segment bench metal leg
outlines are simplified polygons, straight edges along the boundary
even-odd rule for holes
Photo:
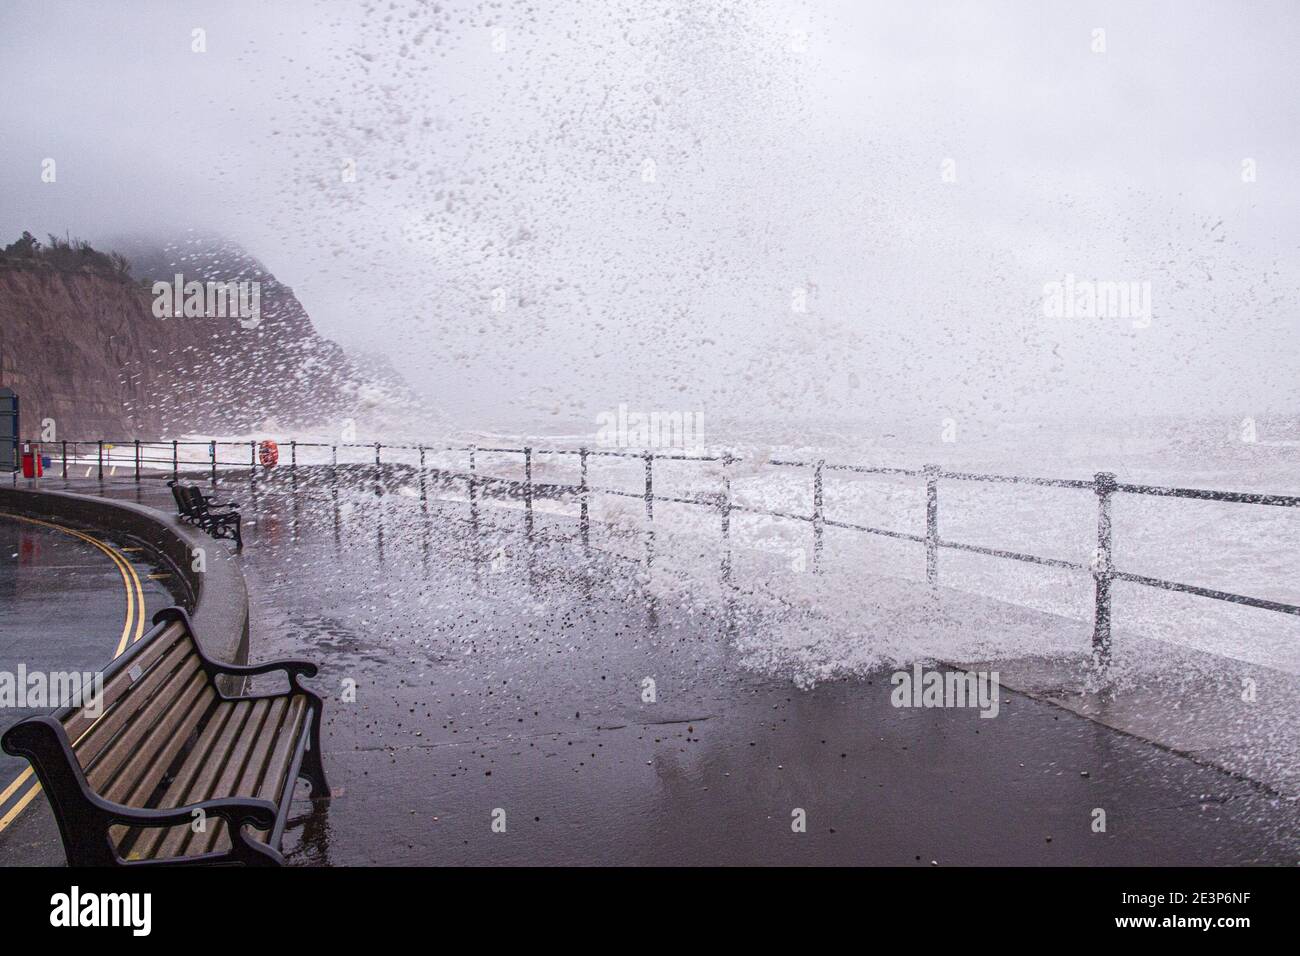
[[[308,746],[303,755],[299,773],[310,782],[312,791],[311,796],[313,800],[328,799],[332,796],[324,771],[320,740],[320,730],[322,706],[320,698],[313,694],[313,714],[310,727]]]
[[[4,750],[12,755],[26,758],[31,764],[44,791],[60,831],[68,865],[74,867],[103,867],[115,865],[118,861],[108,836],[107,825],[85,793],[90,789],[71,749],[55,730],[56,722],[51,717],[40,717],[19,722],[4,734]]]
[[[249,866],[282,866],[285,858],[278,850],[261,842],[246,832],[243,827],[239,827],[236,832],[231,832],[231,847],[229,854],[231,858]]]

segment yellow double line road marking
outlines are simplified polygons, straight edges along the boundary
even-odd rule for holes
[[[139,640],[144,631],[145,607],[141,581],[133,566],[115,549],[91,535],[57,524],[23,516],[4,514],[6,518],[46,527],[80,539],[94,546],[107,555],[121,574],[126,598],[126,612],[121,636],[114,654],[114,659],[124,652],[130,640]],[[41,790],[40,783],[35,783],[6,814],[0,817],[0,832],[4,831],[21,813]],[[0,793],[0,808],[33,777],[33,769],[29,766]]]
[[[126,649],[133,627],[135,632],[134,640],[138,640],[144,632],[144,602],[141,581],[131,564],[115,549],[91,535],[58,524],[22,516],[7,514],[8,518],[53,529],[78,538],[92,545],[109,557],[121,574],[126,595],[126,610],[123,631],[113,657],[119,656]]]

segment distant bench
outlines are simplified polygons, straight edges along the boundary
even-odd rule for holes
[[[298,776],[310,782],[313,799],[330,797],[320,752],[321,698],[299,684],[299,676],[314,677],[318,669],[309,662],[288,660],[249,666],[213,662],[203,651],[185,611],[174,606],[157,612],[152,629],[104,670],[102,709],[97,717],[87,713],[84,700],[46,716],[28,717],[7,730],[0,741],[6,752],[29,759],[52,805],[70,866],[85,866],[231,862],[268,865],[284,863],[279,848]],[[290,678],[287,692],[230,698],[217,688],[218,676],[248,677],[282,670]]]
[[[193,524],[217,538],[233,537],[238,548],[242,548],[241,517],[238,511],[217,509],[233,509],[238,506],[238,502],[216,503],[202,493],[197,487],[179,484],[175,479],[167,482],[171,488],[178,510],[179,517],[184,521]]]

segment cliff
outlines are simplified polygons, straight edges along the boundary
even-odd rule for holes
[[[193,242],[133,251],[129,275],[124,262],[109,268],[101,255],[51,257],[0,255],[0,382],[20,393],[24,435],[39,436],[44,419],[54,419],[58,439],[167,437],[182,433],[242,434],[258,430],[272,419],[279,428],[333,427],[359,415],[379,390],[382,400],[393,405],[414,404],[403,383],[390,379],[378,384],[336,344],[319,336],[294,292],[241,250],[224,243]],[[255,320],[246,314],[157,315],[154,280],[172,281],[177,272],[188,282],[257,283],[259,313]]]

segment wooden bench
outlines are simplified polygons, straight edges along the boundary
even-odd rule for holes
[[[283,864],[279,848],[298,776],[309,781],[313,800],[330,797],[320,752],[321,698],[299,684],[299,678],[316,676],[315,664],[290,660],[247,666],[215,662],[204,653],[185,611],[174,606],[157,612],[152,629],[106,668],[98,717],[86,713],[85,701],[68,705],[50,715],[26,718],[8,729],[0,740],[6,752],[29,759],[42,785],[58,823],[69,865],[80,866],[212,863]],[[229,675],[236,680],[283,670],[290,682],[286,692],[232,698],[218,689],[218,676]]]
[[[217,503],[202,494],[198,487],[183,485],[171,479],[167,484],[171,487],[181,520],[196,525],[216,538],[233,537],[238,548],[242,548],[241,516],[236,510],[218,511],[212,509],[233,509],[239,507],[237,502]]]

